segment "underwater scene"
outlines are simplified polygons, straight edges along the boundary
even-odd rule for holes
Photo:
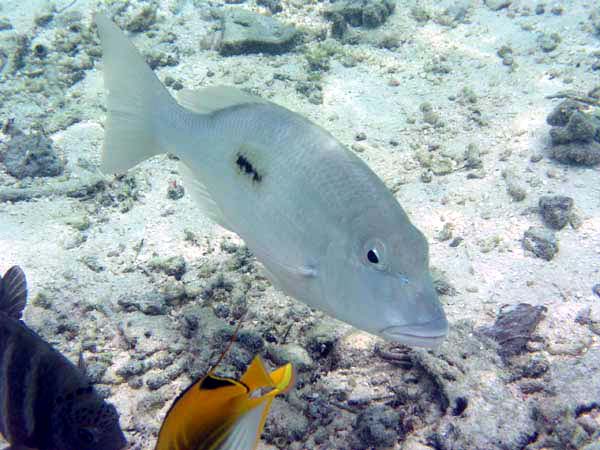
[[[0,447],[15,450],[385,449],[408,450],[600,450],[600,2],[583,0],[0,0]]]

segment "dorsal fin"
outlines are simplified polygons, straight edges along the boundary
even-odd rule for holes
[[[205,114],[209,114],[225,108],[244,104],[259,103],[268,103],[268,101],[260,97],[245,92],[233,87],[227,86],[213,86],[199,90],[181,89],[177,94],[177,100],[180,105],[194,112]]]
[[[5,273],[4,277],[0,278],[0,310],[7,315],[18,320],[21,319],[23,311],[26,305],[27,295],[27,285],[25,275],[21,268],[17,266],[13,266]]]

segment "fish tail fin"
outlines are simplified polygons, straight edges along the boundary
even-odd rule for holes
[[[25,275],[21,268],[17,266],[12,266],[0,279],[0,310],[7,315],[18,320],[21,319],[23,311],[26,305],[27,295],[27,285]]]
[[[147,64],[142,56],[125,35],[112,21],[102,14],[96,14],[94,20],[97,25],[103,52],[103,62],[104,82],[107,92],[107,120],[105,126],[105,138],[102,159],[102,170],[107,173],[121,172],[152,156],[167,151],[161,148],[160,141],[161,126],[167,113],[178,105]]]

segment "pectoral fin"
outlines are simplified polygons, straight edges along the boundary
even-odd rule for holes
[[[187,189],[193,199],[207,217],[208,217],[216,223],[229,230],[231,229],[227,222],[221,209],[213,199],[205,185],[200,180],[193,170],[183,163],[179,163],[179,171],[183,180],[184,188]]]
[[[260,250],[257,251],[249,245],[256,258],[262,263],[265,274],[275,287],[289,295],[296,296],[297,291],[308,282],[314,279],[318,276],[318,271],[315,266],[307,265],[299,265],[287,264],[275,257],[271,253]]]

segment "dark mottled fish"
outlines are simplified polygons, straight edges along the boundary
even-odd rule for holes
[[[94,389],[84,372],[72,363],[20,320],[27,300],[27,288],[25,276],[22,270],[15,266],[8,270],[0,280],[0,432],[11,445],[11,449],[35,448],[41,450],[120,450],[127,444],[119,425],[119,416],[114,406],[105,402]]]

